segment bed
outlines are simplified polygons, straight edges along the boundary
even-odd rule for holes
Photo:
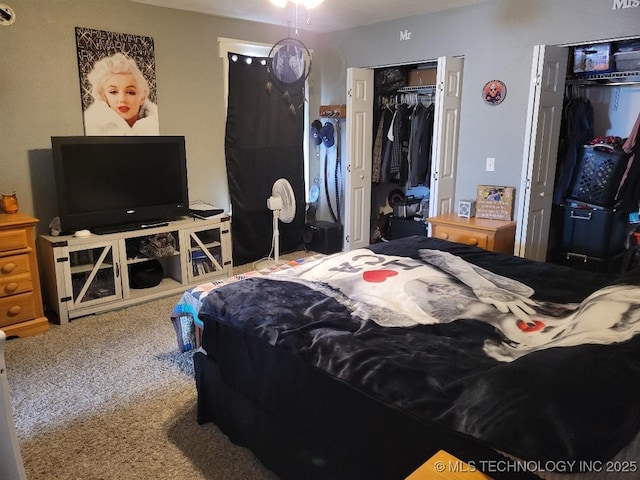
[[[558,478],[638,478],[640,415],[640,276],[635,272],[618,275],[580,271],[426,237],[408,237],[330,256],[278,274],[250,278],[214,289],[204,298],[198,316],[204,327],[201,347],[194,355],[199,423],[214,422],[236,443],[251,448],[265,465],[283,479],[403,479],[439,450],[444,450],[497,479]]]

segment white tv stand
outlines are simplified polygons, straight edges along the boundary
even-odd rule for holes
[[[38,237],[46,306],[56,314],[60,324],[64,324],[77,317],[106,311],[186,291],[190,287],[206,282],[231,276],[232,262],[230,219],[228,215],[223,214],[207,219],[184,218],[159,227],[84,237],[43,235]],[[148,288],[135,288],[131,286],[130,273],[132,266],[155,259],[138,253],[140,242],[152,236],[171,233],[176,243],[175,254],[157,258],[163,266],[163,278],[159,285]]]

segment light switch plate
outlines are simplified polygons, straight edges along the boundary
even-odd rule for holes
[[[495,167],[495,158],[493,157],[487,157],[486,160],[486,171],[494,171]]]

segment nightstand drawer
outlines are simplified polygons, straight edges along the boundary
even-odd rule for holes
[[[0,258],[0,279],[10,276],[30,272],[29,254],[25,254],[23,255],[15,255]]]
[[[14,324],[33,319],[36,311],[33,293],[29,292],[8,297],[0,298],[0,327]]]
[[[29,245],[28,241],[27,230],[23,229],[16,229],[14,230],[0,231],[0,251],[9,251],[27,248]]]
[[[435,229],[434,237],[437,238],[472,246],[476,246],[487,250],[488,242],[488,235],[481,232],[477,232],[445,226],[438,225]]]
[[[28,292],[32,291],[33,288],[31,276],[29,272],[5,277],[0,277],[0,297],[3,297],[20,293]]]
[[[486,219],[474,217],[459,217],[455,212],[428,218],[431,228],[431,233],[433,237],[482,248],[491,251],[513,254],[515,241],[516,222]]]

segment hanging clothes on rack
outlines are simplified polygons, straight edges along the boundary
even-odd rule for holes
[[[435,105],[432,103],[426,107],[420,102],[414,108],[411,118],[411,123],[408,160],[409,164],[409,186],[414,187],[420,185],[428,185],[428,177],[431,170],[431,152],[433,132]]]
[[[407,177],[407,161],[409,134],[410,126],[409,117],[410,113],[407,104],[401,104],[396,105],[396,113],[393,120],[393,126],[390,138],[393,143],[393,147],[391,151],[391,157],[389,167],[389,177],[390,181],[401,184],[405,184]]]
[[[572,185],[579,165],[579,158],[582,146],[589,142],[594,136],[593,126],[594,118],[594,111],[591,102],[586,98],[580,96],[569,98],[565,103],[562,115],[555,184],[553,202],[558,205],[563,204]]]
[[[382,159],[383,142],[384,128],[384,118],[385,117],[381,116],[378,121],[378,125],[376,129],[376,133],[374,137],[372,160],[372,183],[380,183]]]
[[[431,163],[431,146],[432,140],[435,108],[432,102],[426,107],[423,100],[430,97],[413,93],[398,95],[392,100],[382,106],[381,113],[378,120],[373,148],[372,183],[394,183],[411,186],[426,185]]]
[[[622,177],[618,191],[617,198],[621,203],[620,206],[623,212],[628,213],[640,211],[640,113],[637,118],[630,134],[622,148],[624,151],[630,155],[628,160],[626,169]]]
[[[397,113],[394,105],[394,108],[389,119],[389,124],[384,126],[382,157],[381,170],[380,179],[382,183],[392,182],[393,181],[390,175],[390,167],[392,159],[394,147],[394,141],[393,130]]]
[[[381,109],[378,121],[378,126],[376,130],[376,134],[373,146],[372,173],[372,182],[375,183],[383,182],[382,177],[384,151],[386,143],[385,138],[390,127],[394,112],[388,104],[385,104]]]

